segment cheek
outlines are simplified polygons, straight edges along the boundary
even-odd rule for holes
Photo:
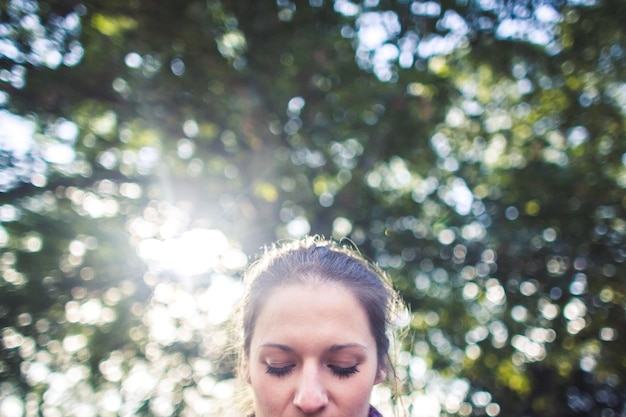
[[[293,391],[288,384],[284,380],[276,381],[276,379],[270,379],[268,375],[258,375],[256,379],[253,375],[250,382],[255,413],[256,417],[273,417],[285,415],[293,401]]]
[[[265,404],[271,404],[284,402],[285,397],[288,396],[290,389],[290,378],[286,377],[278,378],[267,373],[264,367],[252,365],[250,368],[247,381],[251,388],[255,398],[255,402]]]
[[[373,387],[373,381],[371,377],[357,374],[361,377],[355,377],[348,381],[342,380],[338,381],[334,380],[331,383],[331,388],[334,400],[340,409],[357,411],[368,405],[370,401],[371,394]]]

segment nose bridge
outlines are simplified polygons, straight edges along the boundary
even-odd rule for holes
[[[319,366],[316,363],[310,362],[303,364],[301,373],[299,377],[294,399],[294,404],[304,411],[309,413],[314,412],[324,407],[328,403],[328,398]]]

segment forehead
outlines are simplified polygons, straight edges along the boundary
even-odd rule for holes
[[[318,282],[307,284],[291,284],[275,288],[262,303],[253,331],[252,340],[252,347],[267,343],[282,343],[297,346],[310,345],[313,340],[321,344],[360,343],[370,346],[375,345],[366,311],[352,291],[339,283]]]

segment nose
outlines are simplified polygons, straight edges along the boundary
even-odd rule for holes
[[[309,367],[308,369],[305,367],[299,379],[297,388],[293,402],[295,406],[305,413],[310,414],[320,411],[328,404],[328,396],[323,383],[321,382],[318,370],[313,367]]]

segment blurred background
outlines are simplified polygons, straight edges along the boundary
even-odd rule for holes
[[[389,416],[462,416],[626,416],[626,136],[626,3],[622,0],[279,0],[275,1],[0,0],[0,416],[234,416],[234,364],[228,346],[228,319],[241,293],[241,273],[267,243],[310,234],[349,239],[387,271],[412,311],[394,324],[407,336],[395,346],[397,382],[377,387],[372,400]]]

